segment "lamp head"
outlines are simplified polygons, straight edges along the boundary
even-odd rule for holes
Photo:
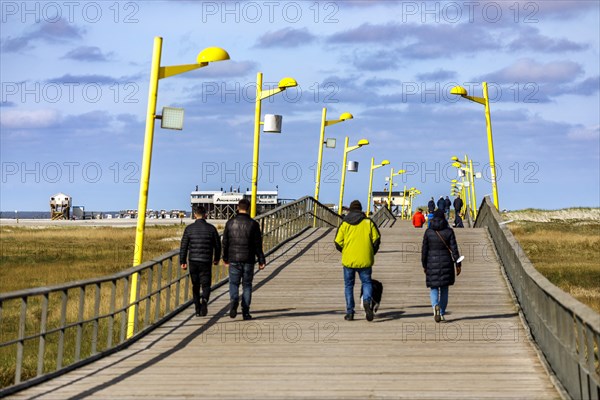
[[[346,113],[342,113],[339,118],[342,122],[343,121],[350,119],[353,119],[353,115],[350,113],[344,112]]]
[[[458,161],[458,157],[454,156],[453,157],[452,155],[451,160],[456,161]]]
[[[398,175],[406,173],[406,170],[402,169],[400,170],[398,170],[397,173]]]
[[[230,58],[229,54],[223,49],[218,47],[210,47],[203,50],[198,54],[197,59],[197,63],[201,64],[202,63],[216,62],[218,61],[229,60]]]
[[[360,147],[367,145],[369,145],[369,141],[366,139],[360,139],[357,144]]]
[[[463,96],[463,97],[468,95],[468,94],[467,90],[463,87],[459,86],[455,86],[450,90],[450,94]]]
[[[451,182],[452,183],[457,183],[457,180],[456,179],[452,179]]]
[[[458,162],[454,162],[453,164],[452,162],[452,166],[458,168],[462,167],[460,166],[462,165]]]
[[[298,85],[297,84],[296,80],[290,77],[286,77],[282,79],[281,79],[278,84],[278,88],[284,90],[290,87],[295,87]]]
[[[388,165],[390,164],[389,160],[383,160],[381,163],[382,166]]]

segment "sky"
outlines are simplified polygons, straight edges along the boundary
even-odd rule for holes
[[[189,209],[191,190],[249,189],[251,180],[256,74],[262,71],[266,89],[285,77],[293,77],[299,85],[262,101],[262,113],[283,115],[282,134],[261,133],[258,190],[278,190],[280,198],[291,199],[313,194],[322,108],[327,107],[327,119],[337,119],[342,112],[351,112],[355,118],[326,128],[325,137],[337,139],[336,149],[324,149],[320,201],[338,204],[344,138],[348,135],[351,146],[364,137],[371,144],[349,153],[348,160],[359,162],[359,171],[347,173],[344,205],[357,198],[366,204],[371,160],[389,160],[391,165],[374,170],[374,190],[382,190],[391,167],[408,171],[393,180],[397,185],[418,188],[422,193],[415,204],[450,194],[450,182],[457,174],[449,158],[468,155],[483,178],[476,180],[478,203],[491,189],[484,106],[450,94],[452,86],[463,85],[471,95],[482,97],[482,81],[488,81],[500,209],[600,207],[600,2],[596,1],[508,1],[192,1],[0,2],[0,211],[47,211],[50,196],[61,191],[90,211],[137,209],[150,69],[155,35],[163,38],[161,66],[195,63],[200,50],[214,46],[224,48],[232,59],[159,81],[158,115],[165,106],[185,108],[184,130],[164,130],[156,120],[148,201],[150,209]]]

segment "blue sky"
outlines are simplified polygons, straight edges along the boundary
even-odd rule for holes
[[[510,1],[444,2],[386,1],[234,2],[151,1],[145,2],[1,2],[0,67],[1,92],[0,111],[0,210],[47,210],[50,195],[63,191],[89,210],[117,210],[137,207],[150,63],[154,36],[163,36],[162,66],[193,63],[201,49],[215,45],[227,49],[232,59],[159,82],[158,106],[185,107],[184,131],[156,129],[148,208],[189,208],[189,194],[197,185],[204,190],[250,187],[256,72],[263,72],[265,82],[271,85],[287,75],[295,78],[300,86],[263,101],[263,114],[283,114],[283,133],[261,135],[259,191],[279,189],[281,198],[296,198],[313,193],[321,109],[327,107],[329,120],[349,111],[356,119],[326,128],[326,136],[338,139],[337,149],[325,149],[321,201],[337,203],[344,137],[349,135],[351,143],[366,137],[372,144],[349,154],[349,159],[360,163],[359,173],[347,173],[345,203],[357,198],[366,203],[370,158],[391,160],[391,166],[411,171],[394,181],[419,188],[424,194],[416,202],[424,205],[430,196],[449,195],[450,180],[456,178],[449,157],[469,155],[485,177],[477,182],[478,197],[491,193],[483,106],[448,94],[453,84],[465,85],[473,95],[481,96],[481,81],[489,82],[501,209],[600,206],[600,64],[600,3],[596,1]],[[374,189],[383,189],[387,167],[375,171]]]

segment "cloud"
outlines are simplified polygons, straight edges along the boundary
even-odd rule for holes
[[[316,39],[316,36],[310,33],[307,28],[300,29],[288,28],[290,27],[267,33],[258,38],[258,41],[255,47],[268,48],[272,48],[279,47],[284,48],[297,47],[311,43]]]
[[[206,78],[221,78],[242,77],[248,75],[249,73],[258,71],[258,64],[252,61],[237,61],[227,60],[225,61],[212,63],[208,66],[192,72],[181,75],[183,77],[190,79],[199,79],[199,77]]]
[[[564,87],[560,90],[564,95],[565,93],[578,95],[589,96],[594,95],[600,91],[600,74],[599,76],[591,77],[567,87]]]
[[[94,74],[86,75],[77,75],[65,74],[63,76],[47,80],[48,83],[71,84],[75,83],[80,84],[89,84],[110,85],[119,82],[135,82],[140,79],[140,75],[118,77],[120,78],[103,75]]]
[[[354,54],[353,65],[359,69],[365,71],[378,71],[398,68],[400,62],[400,58],[397,53],[393,51],[380,50],[375,52],[355,52]]]
[[[103,62],[107,61],[112,57],[114,53],[110,52],[106,54],[102,53],[101,48],[94,46],[80,46],[65,54],[62,58],[65,59],[71,59],[79,61],[99,62]]]
[[[457,73],[454,71],[445,70],[441,69],[436,69],[438,70],[426,73],[417,74],[417,79],[425,81],[446,81],[456,79]]]
[[[371,44],[375,46],[382,45],[380,50],[374,49],[355,58],[354,66],[362,70],[379,70],[396,68],[403,59],[413,59],[420,60],[442,58],[452,58],[457,55],[468,54],[475,54],[485,51],[493,51],[503,48],[500,39],[490,34],[484,27],[471,24],[438,24],[434,25],[389,23],[377,25],[366,23],[358,27],[334,34],[327,38],[327,42],[331,44]]]
[[[528,58],[524,58],[518,60],[511,65],[481,77],[474,80],[479,81],[485,80],[498,83],[524,82],[547,83],[552,83],[557,84],[570,82],[583,73],[583,69],[580,64],[572,61],[557,61],[549,62],[544,64]]]
[[[33,30],[19,37],[8,37],[2,41],[2,51],[7,52],[17,52],[25,49],[31,46],[31,42],[40,40],[50,43],[73,40],[82,38],[85,30],[76,26],[76,25],[67,23],[65,20],[61,19],[56,22],[44,22],[36,25]]]
[[[578,126],[573,128],[568,132],[567,137],[570,139],[577,141],[593,141],[597,143],[600,139],[600,124],[595,126],[588,127]]]
[[[358,27],[341,32],[336,33],[330,36],[327,40],[330,43],[368,43],[372,42],[379,43],[384,43],[384,41],[396,39],[406,32],[403,28],[403,25],[392,23],[382,24],[376,25],[368,23],[364,23]]]
[[[540,34],[537,28],[526,27],[519,32],[519,37],[513,41],[508,46],[508,50],[515,51],[523,50],[547,53],[560,53],[570,51],[581,51],[587,49],[589,46],[585,44],[578,43],[562,38],[557,39]]]
[[[0,124],[3,128],[30,129],[48,128],[57,125],[61,119],[60,114],[55,110],[48,109],[38,110],[11,110],[2,111],[2,116]]]

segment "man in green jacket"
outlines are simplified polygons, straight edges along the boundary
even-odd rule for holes
[[[365,216],[362,210],[362,204],[357,200],[353,200],[350,205],[349,212],[345,217],[336,234],[335,243],[337,250],[342,252],[342,262],[344,274],[346,305],[346,311],[345,320],[354,320],[354,293],[355,273],[357,272],[362,283],[363,299],[363,304],[366,314],[366,319],[372,322],[374,315],[371,300],[372,289],[371,278],[374,256],[378,251],[380,243],[380,233],[374,222]]]

